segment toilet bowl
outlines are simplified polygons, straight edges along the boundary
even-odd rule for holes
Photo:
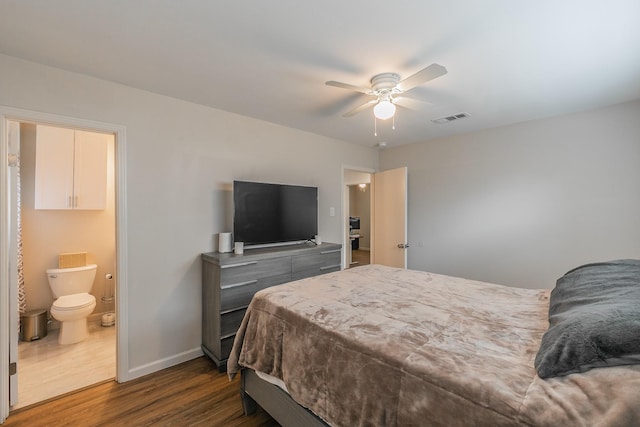
[[[60,330],[58,342],[63,345],[76,343],[85,339],[88,335],[87,318],[93,311],[96,305],[96,298],[90,294],[97,268],[95,263],[87,266],[61,269],[47,269],[47,275],[52,292],[56,299],[50,309],[52,317],[60,322]]]
[[[87,293],[80,293],[63,296],[55,300],[50,310],[52,317],[60,322],[61,326],[58,341],[61,344],[72,344],[83,340],[88,336],[87,317],[94,311],[96,304],[96,300],[94,296]]]

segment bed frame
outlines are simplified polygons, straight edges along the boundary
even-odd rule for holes
[[[331,427],[310,411],[297,403],[285,392],[275,385],[263,380],[251,369],[243,369],[241,372],[241,388],[240,392],[245,415],[250,415],[256,412],[258,406],[262,407],[271,416],[283,427],[297,427],[301,426],[316,427]]]

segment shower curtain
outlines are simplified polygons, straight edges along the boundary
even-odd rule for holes
[[[17,243],[17,276],[18,298],[18,328],[20,328],[20,317],[26,310],[26,296],[24,280],[23,263],[22,237],[21,216],[21,189],[20,166],[20,161],[18,157],[16,167],[16,178],[17,182],[16,189],[17,190],[16,199],[17,204],[16,215]]]
[[[22,235],[21,212],[21,185],[20,162],[20,123],[16,121],[7,121],[8,127],[8,145],[9,153],[8,160],[11,173],[8,174],[8,180],[10,184],[9,199],[11,207],[11,213],[9,216],[11,251],[10,263],[13,262],[13,244],[15,238],[16,264],[16,282],[11,278],[10,282],[11,287],[17,286],[17,321],[18,333],[20,332],[20,324],[21,316],[26,310],[26,297],[23,266],[23,248]],[[16,295],[11,290],[10,295]],[[12,235],[15,229],[15,236]]]

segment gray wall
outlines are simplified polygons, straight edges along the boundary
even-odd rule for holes
[[[552,288],[557,278],[571,268],[588,262],[620,258],[640,258],[640,100],[598,110],[530,122],[381,151],[380,169],[409,166],[409,268],[436,272],[520,287]]]

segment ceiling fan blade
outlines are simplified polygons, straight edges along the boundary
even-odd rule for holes
[[[420,71],[407,78],[403,80],[396,86],[400,91],[404,92],[409,90],[419,85],[436,78],[446,74],[448,70],[443,66],[434,63]]]
[[[414,110],[419,110],[424,108],[433,106],[433,104],[429,102],[406,97],[394,97],[394,103],[397,105]]]
[[[365,110],[374,106],[378,101],[377,99],[374,99],[353,109],[342,116],[346,118],[351,117]]]
[[[374,93],[373,92],[370,88],[365,88],[353,85],[335,81],[328,81],[324,84],[336,87],[355,91],[370,95]]]

